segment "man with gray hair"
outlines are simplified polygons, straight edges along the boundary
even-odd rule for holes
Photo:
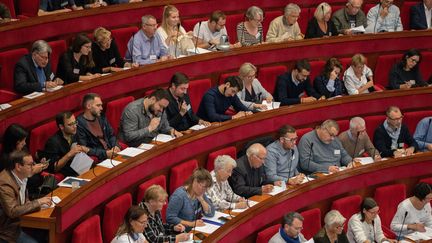
[[[210,173],[212,177],[213,183],[211,188],[207,192],[207,196],[210,198],[216,209],[222,211],[222,210],[240,208],[246,208],[247,206],[246,201],[240,196],[235,194],[229,184],[227,180],[231,175],[233,170],[237,165],[236,161],[228,155],[221,155],[217,156],[214,162],[214,170]]]
[[[300,15],[301,11],[300,7],[297,4],[291,3],[285,7],[283,16],[280,16],[271,21],[266,37],[266,42],[279,42],[293,40],[300,40],[304,38],[304,36],[301,32],[299,25],[297,21]]]
[[[349,125],[349,129],[339,134],[339,138],[343,146],[350,156],[355,157],[363,157],[363,153],[367,153],[369,157],[373,157],[377,161],[381,159],[379,152],[374,146],[371,141],[367,133],[366,128],[365,120],[360,117],[353,117],[350,121]]]
[[[14,89],[18,94],[26,95],[35,91],[40,92],[45,89],[54,88],[64,83],[64,81],[59,78],[55,77],[55,76],[51,69],[50,56],[52,49],[46,41],[42,40],[36,40],[32,46],[31,53],[23,56],[18,62],[15,66],[14,75]]]
[[[339,34],[350,35],[356,33],[352,31],[353,28],[361,26],[365,28],[367,27],[367,21],[365,13],[361,9],[364,0],[348,0],[345,7],[335,12],[332,17],[332,20]]]
[[[267,154],[266,148],[262,144],[256,143],[250,146],[247,150],[245,156],[240,157],[237,161],[237,167],[233,171],[232,176],[228,180],[231,187],[236,194],[244,197],[248,198],[255,195],[260,195],[265,193],[269,193],[273,190],[273,186],[270,181],[266,177],[264,171],[263,164]]]
[[[300,155],[300,165],[303,170],[310,173],[317,172],[326,172],[333,173],[339,171],[339,167],[351,165],[352,158],[343,147],[342,144],[337,136],[339,132],[339,127],[336,121],[329,119],[324,122],[314,130],[303,135],[299,143],[298,147]]]
[[[304,219],[302,215],[296,212],[290,212],[286,214],[285,214],[282,220],[280,229],[278,231],[269,241],[269,243],[284,243],[288,242],[297,243],[305,242],[307,241],[301,232],[303,228],[303,223]]]
[[[128,50],[124,58],[132,63],[136,63],[142,65],[150,64],[171,59],[171,56],[169,56],[168,51],[159,35],[155,35],[157,28],[157,22],[155,17],[151,15],[146,15],[142,17],[142,26],[141,30],[131,37],[129,41],[127,46]]]

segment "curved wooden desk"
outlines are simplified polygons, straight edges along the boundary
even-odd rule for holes
[[[355,53],[375,55],[378,51],[383,53],[404,50],[411,48],[432,49],[432,31],[412,31],[410,32],[385,33],[374,35],[362,35],[353,37],[343,36],[326,39],[316,39],[274,44],[266,44],[258,46],[235,49],[227,52],[217,52],[193,56],[154,64],[122,72],[117,73],[88,82],[71,84],[63,89],[53,93],[48,93],[41,97],[30,100],[24,98],[13,102],[13,107],[0,112],[0,135],[11,123],[18,122],[25,127],[31,128],[45,121],[50,120],[59,112],[65,110],[77,110],[80,106],[80,101],[83,95],[89,92],[95,92],[101,94],[105,102],[111,99],[141,90],[156,86],[166,85],[172,74],[177,71],[183,72],[192,77],[200,77],[221,71],[238,69],[243,62],[251,62],[258,66],[294,61],[303,58],[311,58],[341,56],[350,56]]]
[[[158,171],[165,171],[174,165],[186,160],[198,157],[211,151],[215,148],[219,147],[273,132],[283,124],[290,124],[294,126],[316,123],[328,118],[337,119],[345,119],[354,115],[363,116],[369,114],[382,114],[389,105],[398,105],[402,110],[413,109],[429,109],[432,101],[432,88],[417,88],[419,89],[391,91],[387,92],[345,97],[337,99],[292,107],[284,107],[277,110],[264,112],[240,119],[234,120],[199,131],[159,146],[134,158],[104,173],[96,178],[79,190],[72,193],[56,206],[50,218],[40,218],[36,213],[23,217],[23,225],[37,222],[43,227],[51,230],[56,229],[55,233],[60,238],[65,237],[81,218],[90,213],[97,207],[108,201],[114,196],[129,190]]]

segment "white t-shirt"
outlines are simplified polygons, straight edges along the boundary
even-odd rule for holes
[[[409,197],[399,204],[396,214],[395,214],[391,223],[391,230],[397,234],[399,233],[402,227],[402,236],[415,232],[412,230],[408,230],[407,226],[408,224],[421,223],[426,227],[432,227],[432,223],[431,206],[428,202],[421,210],[417,210],[412,204]],[[403,226],[402,224],[406,211],[408,213],[405,220]]]
[[[131,237],[131,235],[126,233],[119,236],[115,236],[111,243],[148,243],[148,242],[145,237],[142,233],[138,233],[138,238],[139,239],[135,240]]]
[[[193,31],[193,33],[194,37],[198,37],[198,38],[203,40],[206,43],[210,41],[212,41],[212,43],[219,43],[221,35],[227,35],[228,37],[227,32],[225,26],[219,31],[212,33],[209,28],[208,23],[208,21],[202,21],[200,26],[200,22],[195,25]],[[199,28],[199,32],[198,34],[198,30]]]
[[[159,35],[163,43],[166,48],[170,48],[169,47],[166,43],[166,38],[167,40],[168,36],[165,30],[160,26],[160,28],[159,26],[156,32],[157,35]],[[180,27],[180,34],[178,35],[185,34],[186,34],[186,33],[185,29],[181,26]]]

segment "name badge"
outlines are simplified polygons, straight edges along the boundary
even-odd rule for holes
[[[334,150],[334,154],[336,155],[340,155],[340,150]]]
[[[191,108],[191,105],[189,104],[188,103],[187,110],[188,112]]]
[[[50,80],[53,80],[55,77],[54,73],[51,73],[50,78]]]
[[[76,68],[74,68],[73,71],[74,74],[79,74],[80,72],[80,70]]]
[[[61,2],[60,6],[63,8],[67,6],[68,5],[68,1],[64,1],[62,2]]]
[[[150,60],[156,60],[157,58],[157,56],[155,55],[150,55]]]
[[[399,145],[399,148],[403,148],[404,147],[404,143],[399,143],[398,147]]]
[[[115,63],[115,58],[113,58],[109,61],[110,65],[114,63]]]

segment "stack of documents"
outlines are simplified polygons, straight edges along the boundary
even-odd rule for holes
[[[80,187],[84,185],[90,181],[91,180],[85,179],[74,177],[72,177],[68,176],[59,183],[58,182],[58,186],[63,187],[72,187],[72,182],[78,182]]]

